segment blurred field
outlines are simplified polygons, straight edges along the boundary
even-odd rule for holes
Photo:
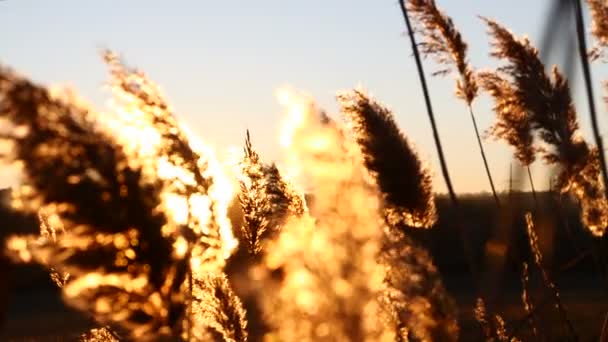
[[[447,199],[441,197],[436,200],[441,218],[435,229],[414,231],[411,235],[428,247],[449,291],[458,303],[462,341],[483,341],[480,327],[472,315],[477,293],[483,293],[491,310],[502,315],[509,330],[520,326],[524,334],[531,334],[530,329],[522,320],[525,315],[521,299],[520,267],[523,261],[528,261],[529,253],[522,216],[525,211],[533,208],[532,196],[526,192],[511,195],[511,203],[518,204],[499,213],[490,195],[471,195],[462,198],[462,209],[459,214],[450,210]],[[593,239],[580,225],[574,203],[565,200],[560,204],[555,194],[541,192],[543,206],[540,211],[546,223],[538,228],[546,265],[559,289],[563,301],[582,341],[598,341],[608,308],[608,298],[606,278],[604,241]],[[9,280],[10,288],[6,318],[0,330],[0,341],[75,341],[81,333],[94,326],[93,322],[64,306],[55,287],[42,269],[35,266],[13,266]],[[532,301],[538,305],[544,333],[554,341],[566,340],[559,318],[535,270],[531,267]],[[457,215],[465,219],[464,237],[470,242],[470,247],[479,271],[477,278],[471,276],[457,227],[451,224]],[[20,225],[25,229],[36,229],[31,223],[5,213],[3,223]]]

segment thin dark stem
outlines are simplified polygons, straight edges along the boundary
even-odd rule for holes
[[[407,9],[405,4],[405,0],[400,0],[399,2],[408,31],[417,68],[419,77],[421,84],[426,105],[428,115],[432,128],[434,140],[436,147],[444,180],[451,200],[454,205],[457,205],[458,201],[457,197],[453,189],[451,181],[446,163],[440,139],[436,125],[431,102],[423,67],[414,34],[409,17],[407,13]]]
[[[475,132],[480,152],[484,165],[485,169],[491,188],[494,198],[498,207],[500,207],[500,201],[498,196],[496,192],[492,176],[489,167],[483,146],[476,121],[473,111],[472,107],[470,104],[468,107],[470,115]]]
[[[594,138],[598,149],[603,179],[605,194],[608,198],[608,176],[605,158],[602,138],[599,132],[594,97],[590,67],[587,52],[587,48],[585,34],[585,27],[582,6],[580,0],[573,0],[575,8],[576,23],[579,46],[579,51],[585,84]]]
[[[399,0],[399,4],[402,12],[409,35],[411,44],[424,97],[428,115],[431,125],[434,139],[439,159],[443,177],[453,206],[455,207],[457,215],[456,223],[466,259],[467,259],[468,267],[474,283],[478,282],[479,278],[479,273],[473,253],[471,243],[467,236],[465,228],[462,224],[461,212],[459,209],[459,202],[452,185],[445,159],[437,127],[436,126],[434,115],[421,59],[414,33],[407,11],[405,0]],[[479,290],[479,284],[476,284]]]
[[[529,165],[527,165],[527,172],[533,197],[535,205],[535,206],[538,210],[538,205],[539,205],[535,189],[533,179],[531,172],[531,170]]]

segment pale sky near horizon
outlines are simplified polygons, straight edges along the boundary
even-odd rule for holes
[[[122,55],[128,63],[142,69],[160,85],[175,109],[179,119],[188,123],[195,133],[221,150],[242,144],[246,128],[250,129],[254,144],[264,159],[280,162],[281,154],[278,145],[278,130],[282,111],[273,94],[278,87],[288,85],[314,96],[321,106],[337,117],[335,92],[361,85],[392,109],[401,128],[416,145],[419,152],[434,170],[436,191],[445,191],[415,67],[401,12],[396,0],[344,0],[176,1],[132,0],[128,1],[0,0],[0,62],[44,84],[66,84],[74,86],[81,95],[102,109],[109,94],[102,87],[106,79],[105,68],[99,57],[99,48],[111,48]],[[518,35],[527,34],[534,43],[539,41],[550,0],[437,0],[438,4],[451,16],[469,44],[469,58],[475,67],[494,67],[497,62],[488,57],[489,46],[485,26],[476,15],[488,16],[511,28]],[[454,187],[459,192],[490,191],[466,107],[453,96],[454,79],[449,77],[430,79],[431,96]],[[486,151],[498,190],[507,188],[512,151],[505,143],[485,140]],[[602,133],[606,133],[606,107],[602,100],[601,80],[608,78],[606,67],[594,65],[595,92]],[[474,104],[479,126],[484,131],[492,122],[491,101],[484,95]],[[581,127],[591,143],[587,106],[577,81],[576,95]],[[532,168],[537,188],[545,188],[550,183],[539,160]],[[428,74],[438,68],[429,60],[424,63]],[[0,185],[9,184],[11,177],[5,176]]]

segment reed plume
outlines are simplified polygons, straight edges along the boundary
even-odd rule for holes
[[[383,196],[385,205],[385,216],[389,224],[416,227],[431,227],[436,221],[437,217],[432,186],[432,178],[430,172],[423,164],[411,144],[399,129],[390,110],[367,95],[365,91],[356,89],[351,91],[338,93],[337,97],[340,104],[342,113],[347,117],[356,140],[361,150],[366,168],[371,172]]]
[[[385,327],[382,309],[379,300],[384,270],[376,261],[382,235],[379,199],[374,187],[368,182],[357,146],[349,140],[338,122],[329,119],[309,98],[287,90],[279,92],[279,100],[287,107],[287,116],[282,126],[282,145],[287,152],[286,171],[301,188],[309,189],[313,200],[308,203],[309,211],[300,217],[290,217],[276,237],[268,243],[264,257],[264,265],[268,272],[265,278],[270,280],[273,296],[264,296],[263,308],[269,323],[274,327],[276,338],[287,341],[394,341],[394,331]]]
[[[409,34],[411,47],[413,52],[415,61],[424,99],[426,105],[427,113],[433,133],[433,137],[438,155],[442,173],[452,204],[458,207],[458,198],[453,188],[443,150],[436,123],[426,79],[423,66],[417,44],[413,27],[409,18],[408,9],[405,3],[406,0],[400,0],[399,3],[402,14]]]
[[[379,263],[387,268],[383,283],[384,287],[382,299],[385,308],[389,313],[403,341],[457,341],[459,333],[456,307],[454,302],[447,292],[429,253],[417,244],[403,232],[393,228],[386,227],[379,259]]]
[[[492,56],[509,62],[493,73],[483,73],[479,76],[481,86],[495,96],[498,121],[492,130],[498,137],[506,140],[518,149],[518,159],[528,162],[535,153],[541,153],[546,163],[559,166],[558,184],[562,192],[570,192],[580,201],[582,210],[581,219],[590,232],[600,237],[608,224],[608,205],[604,193],[604,186],[600,177],[600,160],[598,150],[590,147],[580,136],[576,112],[571,96],[568,82],[555,66],[549,75],[539,57],[538,50],[532,46],[527,38],[517,38],[511,32],[494,21],[483,18],[489,28],[490,35],[494,38]],[[536,134],[549,149],[534,146]],[[533,132],[528,135],[524,133],[528,129]]]
[[[591,31],[596,40],[596,45],[590,50],[589,56],[592,61],[599,59],[605,56],[605,50],[608,46],[608,2],[604,0],[586,0],[589,7],[592,21],[592,29]]]
[[[474,71],[467,59],[467,45],[451,19],[437,7],[434,0],[408,0],[408,8],[424,40],[419,46],[423,55],[434,57],[437,63],[447,68],[436,72],[435,75],[444,75],[451,72],[451,66],[455,67],[459,77],[456,81],[456,96],[466,102],[469,112],[487,177],[496,203],[501,205],[496,191],[477,125],[472,104],[478,93],[478,87]]]
[[[165,233],[187,229],[198,239],[187,247],[195,273],[205,271],[199,267],[214,271],[220,269],[238,244],[232,233],[231,223],[227,218],[227,209],[233,193],[230,182],[225,176],[211,149],[198,140],[184,127],[180,125],[175,118],[171,107],[167,102],[158,86],[139,70],[130,68],[123,63],[116,54],[104,50],[103,57],[110,69],[110,87],[113,97],[111,104],[118,117],[104,118],[106,125],[113,131],[124,148],[138,157],[130,160],[132,166],[141,167],[145,174],[160,179],[164,185],[163,202],[178,224],[164,227]]]
[[[378,182],[369,177],[362,151],[366,145],[357,145],[357,131],[350,132],[317,108],[310,99],[290,93],[280,96],[288,106],[289,116],[284,125],[283,145],[288,151],[287,172],[306,177],[299,180],[305,183],[311,194],[308,213],[299,218],[291,217],[286,223],[278,236],[266,247],[264,279],[270,279],[268,287],[279,297],[265,301],[264,311],[269,313],[269,322],[276,327],[276,336],[283,340],[391,341],[420,340],[445,337],[448,341],[457,339],[458,330],[451,300],[445,290],[428,254],[404,233],[401,226],[387,226],[384,210],[388,204]],[[403,147],[404,140],[391,138],[393,146]],[[346,93],[339,100],[345,105]],[[342,197],[346,190],[349,198]]]
[[[180,336],[185,328],[189,337],[192,325],[203,326],[214,323],[191,315],[191,288],[211,275],[221,275],[225,262],[236,246],[226,208],[232,196],[231,187],[211,149],[195,139],[174,117],[158,86],[139,71],[126,67],[112,52],[105,52],[104,57],[111,70],[110,88],[113,95],[112,112],[102,115],[92,111],[71,93],[54,94],[4,69],[0,69],[0,115],[14,126],[1,137],[14,147],[2,155],[3,161],[21,163],[25,175],[24,184],[14,192],[13,207],[22,211],[35,213],[41,209],[65,228],[61,235],[49,230],[44,236],[12,236],[7,242],[7,248],[16,259],[39,262],[49,268],[69,273],[70,277],[62,280],[64,299],[72,306],[90,313],[100,323],[120,326],[136,339],[145,340],[167,335]]]
[[[194,282],[193,293],[194,300],[193,307],[193,314],[196,318],[193,332],[193,336],[196,341],[207,341],[246,342],[248,338],[247,329],[247,323],[243,306],[240,300],[234,293],[225,275],[221,274],[218,275],[209,275]]]
[[[496,114],[496,121],[489,131],[491,135],[498,139],[502,139],[515,148],[514,156],[520,163],[527,166],[533,163],[536,157],[536,149],[533,145],[534,139],[532,132],[530,119],[527,112],[522,103],[518,102],[515,88],[505,79],[499,75],[493,72],[480,72],[478,75],[480,86],[494,98],[495,103],[493,109]]]
[[[261,162],[258,154],[253,148],[248,130],[247,131],[244,150],[244,157],[241,164],[240,177],[241,190],[238,196],[245,222],[241,228],[241,232],[250,254],[257,254],[262,250],[261,242],[263,238],[275,233],[288,215],[301,216],[306,210],[302,197],[292,190],[290,185],[286,183],[275,164],[265,164]]]
[[[451,72],[449,66],[454,66],[461,77],[456,82],[456,96],[462,99],[470,106],[479,92],[473,69],[467,61],[467,45],[451,19],[437,7],[434,0],[408,0],[408,11],[411,13],[414,20],[418,25],[417,29],[422,33],[424,41],[419,44],[422,54],[426,56],[431,56],[435,58],[438,64],[447,66],[448,68],[435,72],[436,75],[443,75]]]
[[[186,273],[188,259],[173,252],[172,239],[163,237],[160,231],[170,220],[159,208],[162,190],[161,183],[143,180],[141,169],[129,167],[128,155],[109,135],[94,126],[95,114],[71,93],[54,94],[2,67],[0,71],[0,116],[16,127],[3,135],[3,139],[12,145],[11,152],[1,156],[4,162],[15,162],[22,165],[24,176],[22,185],[12,205],[21,211],[34,213],[42,208],[60,218],[65,228],[61,239],[40,241],[38,236],[14,236],[7,241],[7,248],[26,261],[34,260],[50,268],[55,268],[70,273],[70,278],[62,289],[63,297],[70,305],[93,314],[98,321],[118,324],[129,330],[134,337],[145,339],[154,335],[170,333],[184,313],[185,299],[180,288]]]

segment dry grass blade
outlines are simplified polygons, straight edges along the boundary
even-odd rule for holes
[[[432,186],[432,178],[430,172],[423,164],[411,144],[398,128],[391,111],[378,102],[371,98],[363,90],[355,90],[341,93],[337,96],[341,106],[341,110],[349,121],[357,142],[362,152],[366,168],[372,173],[385,201],[385,212],[387,219],[391,225],[403,225],[417,227],[431,227],[437,219]]]
[[[412,15],[414,21],[418,23],[418,31],[421,31],[425,40],[419,45],[422,53],[427,56],[433,56],[439,64],[448,65],[454,65],[460,76],[460,80],[457,80],[456,95],[464,100],[470,105],[477,95],[478,89],[473,70],[467,61],[466,55],[467,51],[467,45],[464,41],[460,33],[456,28],[451,18],[449,17],[438,8],[433,0],[408,0],[408,10]],[[449,71],[449,69],[438,72],[439,74],[443,74]]]
[[[608,2],[605,0],[586,0],[590,10],[592,21],[592,33],[596,39],[596,46],[592,48],[589,54],[591,60],[596,60],[606,55],[604,51],[608,46]]]
[[[494,129],[495,133],[515,145],[518,150],[518,158],[523,161],[530,161],[526,154],[530,151],[541,151],[546,163],[560,166],[559,187],[564,192],[569,191],[580,200],[582,208],[582,221],[594,235],[602,236],[608,224],[608,208],[601,179],[598,149],[590,148],[580,135],[576,112],[571,96],[568,82],[555,66],[551,74],[547,73],[537,51],[526,38],[518,39],[511,32],[494,21],[483,18],[490,30],[490,34],[494,39],[492,56],[509,61],[507,65],[500,67],[496,73],[484,73],[480,78],[483,87],[491,92],[497,100],[496,106],[498,122]],[[529,136],[523,134],[528,128],[538,136],[549,149],[534,148]]]
[[[71,277],[63,288],[63,294],[68,303],[82,310],[90,312],[101,322],[114,322],[130,330],[134,336],[142,339],[171,331],[184,311],[184,300],[180,289],[187,267],[187,259],[174,255],[171,240],[164,238],[161,232],[168,219],[158,208],[160,202],[161,184],[143,180],[141,170],[128,167],[128,156],[114,140],[93,126],[94,114],[70,93],[61,98],[5,69],[0,69],[0,116],[18,127],[5,137],[13,146],[12,153],[3,156],[4,161],[21,162],[25,176],[24,184],[13,204],[18,210],[34,212],[42,208],[59,217],[65,227],[65,232],[59,241],[39,244],[36,237],[15,237],[8,241],[8,248],[16,250],[22,256],[69,273]]]

